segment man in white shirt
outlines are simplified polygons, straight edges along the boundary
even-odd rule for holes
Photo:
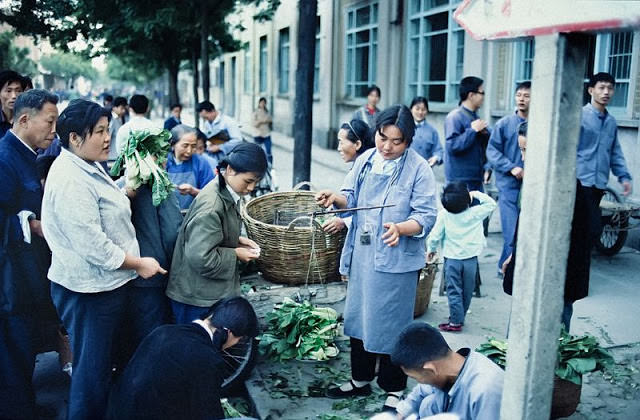
[[[223,152],[228,153],[239,142],[243,139],[241,132],[237,123],[233,118],[223,114],[209,101],[203,101],[198,104],[197,109],[200,116],[204,121],[203,131],[208,140],[207,145],[208,152],[213,153]]]
[[[125,145],[130,133],[133,131],[147,130],[158,130],[162,128],[159,125],[154,123],[145,116],[149,109],[149,101],[147,97],[143,95],[135,94],[131,98],[129,102],[130,115],[130,120],[120,127],[116,136],[116,150],[119,155]]]

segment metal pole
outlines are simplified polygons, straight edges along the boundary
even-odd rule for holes
[[[556,34],[536,37],[532,95],[526,159],[526,173],[524,179],[513,296],[513,302],[509,333],[509,348],[501,411],[501,420],[522,420],[545,419],[549,417],[561,316],[568,249],[576,186],[576,153],[579,134],[587,37],[582,34]]]

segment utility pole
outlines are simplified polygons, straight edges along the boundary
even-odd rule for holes
[[[294,116],[294,150],[293,173],[293,186],[302,181],[310,181],[311,152],[312,142],[312,126],[313,86],[314,79],[315,47],[317,0],[299,0],[298,4],[299,12],[297,48],[298,62],[296,72]]]
[[[209,34],[209,23],[207,19],[208,9],[208,0],[203,0],[201,3],[200,30],[201,28],[201,54],[200,52],[202,66],[201,67],[201,76],[203,93],[203,97],[206,102],[210,99],[210,77],[209,54],[208,42]]]

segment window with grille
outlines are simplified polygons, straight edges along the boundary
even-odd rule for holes
[[[376,74],[378,23],[378,3],[374,2],[366,5],[348,9],[346,17],[346,48],[345,91],[347,97],[365,97],[369,86],[375,84]]]
[[[259,90],[262,94],[267,91],[267,61],[268,63],[267,37],[263,35],[260,39],[259,44],[260,49],[259,52]]]
[[[407,78],[406,97],[408,101],[415,96],[426,96],[430,102],[453,103],[457,102],[459,82],[463,75],[464,51],[464,30],[453,20],[453,13],[460,2],[459,0],[410,0],[409,5],[409,17],[407,65]]]
[[[244,52],[244,91],[247,95],[252,93],[251,80],[252,76],[251,57],[251,53],[250,48],[248,45]]]
[[[320,60],[320,56],[321,52],[320,47],[320,32],[321,34],[320,27],[321,29],[320,22],[321,24],[320,16],[316,16],[316,26],[315,49],[315,53],[314,74],[313,93],[316,94],[319,92],[319,82]]]
[[[289,92],[289,53],[290,49],[289,32],[289,28],[284,28],[279,31],[278,76],[278,93],[285,94]]]

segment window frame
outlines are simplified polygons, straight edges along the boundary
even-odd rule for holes
[[[369,87],[376,84],[377,72],[377,58],[378,54],[377,49],[379,43],[378,38],[379,23],[378,25],[380,8],[378,0],[358,3],[345,9],[344,18],[344,28],[345,32],[344,37],[344,82],[343,86],[345,98],[356,99],[363,98],[367,95],[358,95],[357,89],[361,86]],[[368,69],[367,80],[364,82],[356,81],[356,52],[358,48],[366,45],[368,49]],[[361,26],[356,26],[357,11],[364,8],[369,8],[369,23]],[[365,31],[369,31],[369,40],[365,43],[358,43],[356,33]],[[353,13],[353,27],[349,28],[350,16]],[[354,40],[352,45],[349,44],[349,37],[352,36]],[[349,60],[351,50],[351,63]]]
[[[279,29],[278,34],[278,95],[287,95],[289,92],[290,60],[291,49],[290,47],[291,43],[290,36],[290,31],[289,27]],[[284,38],[283,34],[286,34],[286,41]]]
[[[430,7],[426,3],[433,0],[411,0],[408,5],[406,15],[406,37],[407,53],[405,59],[405,72],[404,95],[408,102],[415,96],[424,96],[428,98],[430,103],[444,105],[458,104],[458,88],[460,80],[464,74],[465,35],[464,29],[457,24],[453,17],[453,13],[460,4],[462,0],[449,0],[446,4]],[[426,67],[425,63],[427,59],[424,51],[426,38],[442,34],[447,34],[445,80],[425,80],[423,73]],[[443,13],[447,12],[447,28],[427,32],[424,23],[427,17]],[[431,85],[439,86],[444,85],[444,101],[437,101],[430,98],[426,88]],[[417,72],[416,80],[412,80],[412,69],[411,62],[416,59]],[[418,33],[412,33],[412,25],[414,20],[418,20]],[[411,44],[414,39],[418,39],[418,46],[417,51],[412,50]],[[458,34],[462,34],[462,38],[460,43]],[[418,7],[413,5],[418,1]]]
[[[268,38],[266,34],[259,37],[259,42],[258,44],[259,50],[258,54],[259,58],[259,81],[258,85],[259,93],[263,94],[267,92],[269,87],[268,84]],[[264,45],[262,44],[264,39]]]
[[[243,90],[245,94],[253,94],[252,83],[253,75],[252,71],[251,48],[252,47],[248,46],[244,51],[243,66],[244,64],[244,71]]]
[[[315,54],[314,71],[313,94],[315,95],[319,94],[319,84],[320,68],[321,46],[321,24],[322,20],[320,16],[316,16],[316,24],[315,47]]]

